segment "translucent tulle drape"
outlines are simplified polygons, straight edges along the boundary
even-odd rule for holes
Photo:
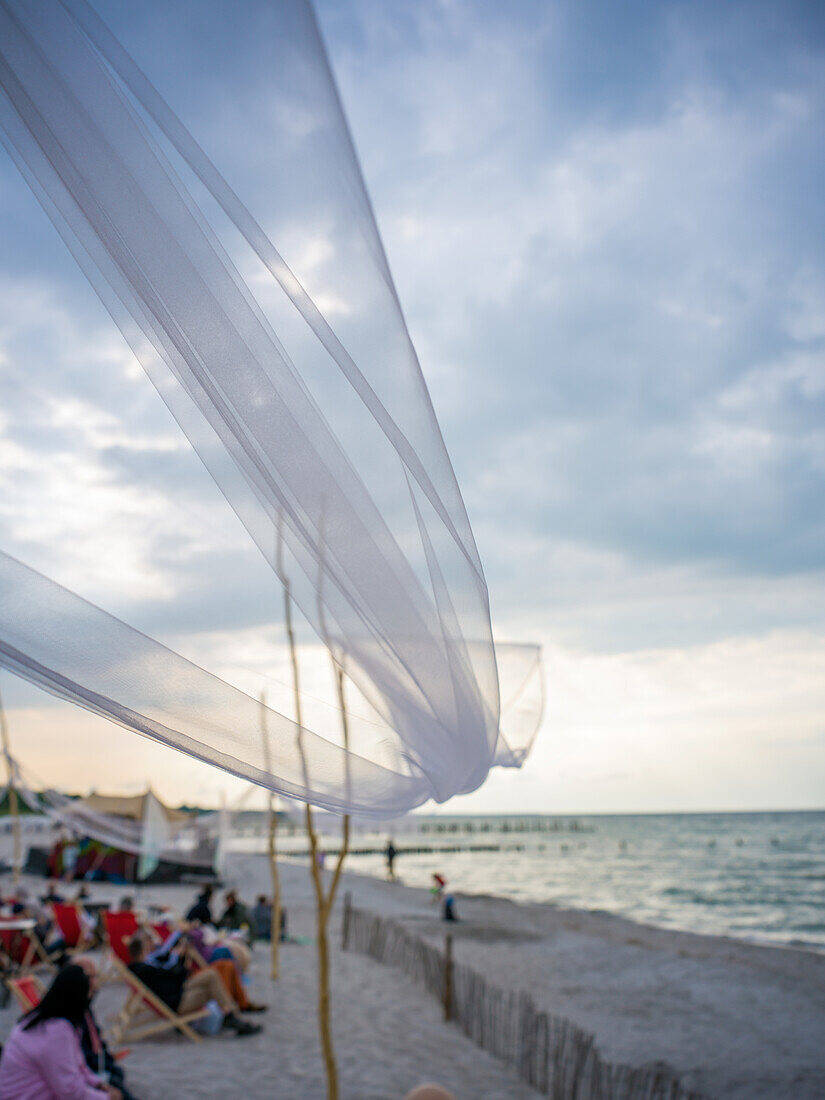
[[[190,441],[265,558],[286,582],[299,608],[384,724],[379,752],[351,753],[274,712],[267,713],[268,758],[261,743],[260,704],[8,556],[0,557],[0,663],[47,689],[136,730],[272,788],[338,810],[391,814],[478,787],[492,764],[519,765],[535,731],[542,706],[536,649],[516,646],[506,653],[508,691],[501,696],[486,584],[465,509],[402,312],[311,6],[298,0],[239,8],[234,48],[243,49],[249,89],[227,89],[227,109],[249,95],[249,139],[280,151],[267,161],[265,185],[277,196],[278,224],[266,233],[199,144],[84,0],[0,0],[0,124],[6,146]],[[318,242],[314,263],[303,272],[296,242]],[[209,13],[205,8],[201,36],[210,35]],[[257,300],[266,279],[267,309]],[[268,107],[255,127],[262,99]]]

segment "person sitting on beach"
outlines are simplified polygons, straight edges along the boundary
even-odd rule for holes
[[[241,932],[224,934],[194,923],[186,931],[187,940],[204,961],[208,963],[224,958],[234,962],[240,974],[244,974],[248,970],[252,957],[252,953]]]
[[[206,885],[198,896],[195,902],[188,911],[185,918],[187,922],[197,921],[203,925],[209,925],[213,924],[213,920],[210,907],[213,890],[212,885]]]
[[[210,966],[193,974],[188,974],[184,957],[180,956],[174,966],[163,968],[147,962],[147,936],[139,931],[129,941],[129,969],[161,1000],[174,1011],[182,1015],[194,1012],[203,1007],[210,1001],[215,1001],[223,1013],[223,1028],[234,1030],[239,1037],[258,1033],[261,1028],[241,1020],[237,1014],[239,1007],[229,994],[217,970]]]
[[[57,892],[58,888],[58,884],[56,880],[53,879],[49,881],[47,893],[42,899],[44,904],[54,903],[63,904],[64,902],[64,897]]]
[[[33,920],[35,924],[32,934],[38,941],[52,962],[62,963],[66,953],[66,943],[55,923],[48,907],[42,907],[32,900],[25,889],[20,888],[11,910],[13,915]]]
[[[148,964],[163,969],[171,969],[182,963],[186,964],[184,934],[182,930],[175,930],[163,941],[159,943],[159,938],[153,938],[156,934],[144,929],[147,942],[152,941],[153,946],[147,952],[145,960]]]
[[[88,1067],[83,1057],[78,1032],[89,1005],[90,995],[89,977],[78,965],[69,965],[60,970],[38,1006],[25,1015],[13,1029],[3,1049],[0,1077],[0,1100],[104,1100],[123,1100],[119,1089],[100,1080]]]
[[[230,936],[210,947],[202,939],[199,943],[195,935],[203,929],[193,927],[190,931],[178,930],[172,933],[163,944],[146,955],[145,962],[163,969],[170,969],[182,963],[187,967],[192,962],[190,944],[195,947],[202,960],[219,974],[227,991],[242,1012],[266,1012],[266,1006],[252,1001],[247,996],[242,977],[248,968],[252,958],[250,948],[238,937]]]
[[[265,895],[259,895],[251,913],[252,928],[255,938],[267,941],[271,941],[272,914],[273,908],[272,903],[268,902]]]
[[[76,964],[82,968],[89,979],[90,987],[90,1002],[84,1015],[79,1032],[82,1053],[88,1067],[101,1080],[118,1089],[124,1100],[135,1100],[133,1094],[126,1088],[124,1071],[120,1063],[113,1056],[105,1040],[101,1029],[94,1015],[91,1002],[97,989],[97,968],[92,958],[83,956],[76,959]]]
[[[273,904],[263,895],[259,895],[256,904],[251,911],[252,929],[256,939],[271,941]],[[279,942],[285,942],[287,938],[287,912],[282,906],[279,913]]]
[[[230,890],[225,895],[225,909],[217,923],[217,928],[237,931],[244,928],[249,929],[252,936],[251,918],[246,906],[241,902],[235,890]]]
[[[27,890],[20,886],[17,891],[16,896],[11,902],[11,911],[13,916],[34,916],[34,911],[33,906],[29,899]]]

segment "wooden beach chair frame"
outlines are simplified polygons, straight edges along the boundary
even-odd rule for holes
[[[113,1044],[120,1045],[171,1030],[176,1030],[194,1042],[200,1042],[202,1037],[191,1028],[190,1023],[209,1016],[209,1009],[205,1007],[184,1015],[177,1014],[159,998],[130,970],[112,953],[111,962],[119,977],[127,983],[129,992],[125,1005],[110,1023],[110,1033]]]
[[[208,968],[209,964],[199,950],[191,941],[187,941],[187,950],[191,961],[196,971],[204,970]]]
[[[24,1013],[28,1013],[40,1003],[45,993],[45,987],[36,975],[30,974],[6,979],[7,986]]]
[[[45,966],[50,969],[55,969],[55,964],[49,956],[34,929],[27,931],[5,928],[0,921],[0,961],[6,969],[8,973],[15,974],[19,977],[32,973],[37,966]],[[20,960],[14,960],[14,933],[27,944]],[[4,930],[12,936],[12,941],[7,947],[5,939],[1,936]]]
[[[123,964],[128,966],[128,940],[142,929],[136,915],[132,910],[122,911],[112,911],[106,910],[101,913],[100,924],[103,934],[104,942],[108,949],[105,963],[98,976],[98,984],[101,985],[121,979],[121,975],[113,964],[112,959],[117,959]],[[118,922],[112,918],[127,916],[132,917],[128,931],[118,931],[115,936],[119,942],[114,944],[112,937],[113,933],[112,925]]]

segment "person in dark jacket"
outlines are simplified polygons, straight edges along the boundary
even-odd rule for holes
[[[213,890],[212,885],[207,885],[198,896],[195,902],[186,915],[186,921],[197,921],[203,925],[209,925],[213,924],[213,920],[210,907]]]
[[[250,914],[246,907],[240,900],[234,890],[229,890],[225,896],[225,908],[217,924],[218,928],[236,931],[246,926],[250,931],[250,935],[254,936]]]
[[[180,955],[174,965],[166,967],[155,966],[146,960],[148,943],[145,933],[139,932],[129,940],[129,968],[149,990],[174,1011],[182,1015],[197,1011],[211,1001],[216,1001],[224,1015],[223,1027],[233,1030],[240,1036],[255,1034],[261,1030],[260,1026],[247,1023],[237,1016],[238,1007],[230,996],[217,971],[209,967],[190,975],[187,971],[184,955]]]

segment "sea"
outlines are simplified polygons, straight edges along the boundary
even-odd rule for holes
[[[399,853],[395,861],[396,876],[407,885],[432,887],[434,872],[446,878],[449,892],[498,895],[519,902],[533,902],[616,914],[656,926],[732,936],[757,942],[802,946],[825,952],[825,811],[808,812],[718,813],[563,816],[513,815],[468,816],[414,815],[380,832],[355,829],[347,867],[357,872],[385,878],[386,864],[383,852],[390,834]],[[280,827],[279,848],[289,858],[306,858],[306,839],[296,822]],[[264,850],[262,822],[252,822],[238,829],[233,848]],[[330,856],[338,848],[334,831],[324,831],[323,843]]]

